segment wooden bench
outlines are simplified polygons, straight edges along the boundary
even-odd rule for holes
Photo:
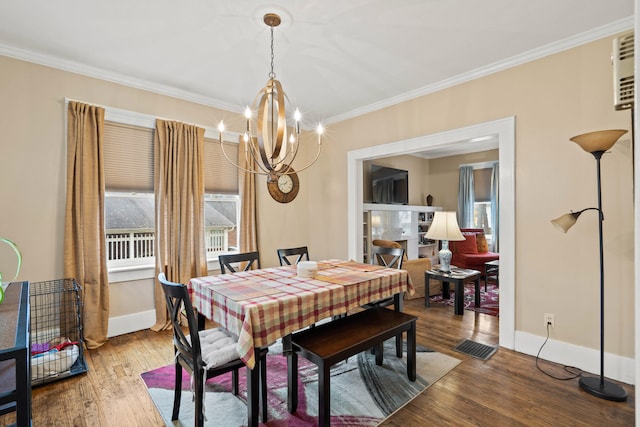
[[[384,341],[407,332],[407,375],[410,381],[416,381],[416,333],[415,328],[417,317],[404,313],[384,308],[373,308],[296,333],[291,336],[292,351],[289,355],[288,366],[288,409],[291,414],[297,409],[298,391],[298,364],[297,355],[299,354],[318,366],[319,426],[330,426],[330,367],[336,363],[362,352],[374,348],[377,366],[383,362],[382,351]]]

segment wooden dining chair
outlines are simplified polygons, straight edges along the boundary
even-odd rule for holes
[[[389,268],[402,269],[402,264],[405,252],[403,248],[395,248],[372,246],[372,259],[377,264]],[[365,305],[364,308],[379,307],[384,307],[394,305],[394,297],[386,298],[385,299],[373,302]]]
[[[159,273],[158,278],[163,290],[173,330],[173,341],[175,357],[175,381],[172,420],[177,420],[179,416],[182,386],[182,367],[191,375],[193,384],[195,404],[195,426],[200,427],[204,426],[204,389],[206,380],[228,372],[232,372],[232,391],[234,395],[238,395],[238,370],[246,365],[239,357],[236,347],[239,339],[223,328],[212,328],[199,331],[188,291],[185,285],[168,281],[164,273]],[[260,396],[262,417],[262,422],[266,423],[267,419],[266,378],[266,356],[268,349],[264,348],[256,356],[256,369],[259,369]],[[254,426],[258,424],[258,413],[252,413],[248,407],[248,419],[253,421]],[[186,316],[188,329],[186,333],[180,322]],[[247,366],[247,382],[256,376],[250,375],[250,371]],[[258,387],[257,383],[252,383],[252,387]]]
[[[279,260],[281,266],[292,265],[296,265],[304,260],[309,261],[310,259],[307,245],[302,247],[290,248],[285,248],[277,249],[277,253]],[[342,315],[338,315],[333,317],[333,320],[343,316]],[[310,325],[310,329],[315,327],[315,323]]]
[[[395,248],[389,247],[373,246],[372,249],[373,260],[374,260],[376,264],[389,268],[401,269],[404,257],[405,250],[402,248]]]
[[[402,269],[402,265],[405,253],[405,249],[400,248],[373,246],[372,249],[372,261],[377,264],[389,268]],[[363,305],[362,308],[368,309],[369,308],[394,306],[398,311],[402,311],[402,307],[395,307],[395,299],[394,296],[387,298]],[[397,357],[402,357],[402,334],[396,335],[396,353]]]
[[[254,265],[258,270],[260,267],[259,252],[256,251],[252,252],[240,253],[236,254],[220,255],[219,260],[221,274],[226,274],[228,272],[232,274],[238,272],[232,264],[237,263],[245,262],[244,268],[238,271],[249,271]],[[262,384],[266,384],[266,365],[265,369],[260,371]],[[266,411],[266,390],[265,388],[264,401],[261,400],[265,413]],[[261,399],[263,398],[261,394]]]
[[[255,266],[258,270],[260,267],[259,252],[250,252],[234,254],[219,255],[218,260],[219,260],[220,268],[222,274],[226,274],[227,270],[231,273],[236,273],[237,271],[232,264],[237,263],[246,263],[241,271],[246,271],[251,269]]]
[[[277,253],[279,260],[281,266],[292,265],[293,260],[293,265],[297,265],[300,261],[304,260],[309,261],[309,255],[307,246],[301,246],[303,247],[277,249]]]

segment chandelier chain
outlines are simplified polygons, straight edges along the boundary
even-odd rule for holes
[[[271,49],[271,70],[269,74],[269,78],[271,79],[275,79],[276,75],[274,71],[274,31],[273,26],[270,26],[271,38],[271,43],[270,47]]]

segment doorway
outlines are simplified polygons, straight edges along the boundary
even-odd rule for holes
[[[483,150],[481,143],[489,136],[496,137],[498,142],[500,168],[499,172],[500,222],[500,292],[499,345],[511,349],[515,347],[515,162],[515,116],[442,132],[348,152],[348,194],[352,195],[348,201],[348,243],[350,259],[362,259],[363,251],[362,245],[363,237],[362,217],[363,207],[363,161],[398,155],[416,153],[431,150],[454,149],[460,152],[470,152]]]

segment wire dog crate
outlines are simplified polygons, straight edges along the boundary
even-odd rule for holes
[[[82,320],[81,288],[75,279],[67,278],[58,280],[30,283],[31,366],[32,378],[32,386],[40,385],[71,376],[86,372],[87,367],[84,355]]]

